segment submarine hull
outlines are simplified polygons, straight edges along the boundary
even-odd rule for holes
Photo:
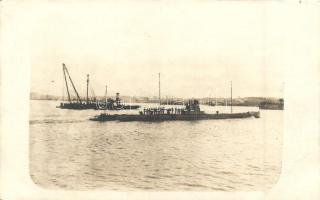
[[[176,114],[172,114],[150,115],[124,115],[126,114],[120,115],[112,115],[102,114],[93,118],[89,120],[96,121],[169,121],[182,120],[187,121],[200,120],[221,119],[228,119],[247,118],[252,117],[259,118],[261,113],[257,112],[246,112],[244,113],[233,113],[211,114],[181,114],[183,115]]]

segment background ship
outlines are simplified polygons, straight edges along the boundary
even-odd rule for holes
[[[109,110],[114,110],[133,109],[137,109],[141,107],[138,105],[126,105],[121,102],[120,95],[119,93],[116,93],[116,97],[115,100],[111,98],[107,98],[107,86],[106,88],[105,99],[107,99],[103,102],[100,102],[95,96],[93,99],[89,99],[89,73],[87,76],[86,94],[86,98],[85,102],[81,99],[77,90],[72,80],[69,72],[65,64],[63,62],[63,74],[68,98],[68,102],[61,102],[59,106],[57,106],[58,108],[65,109],[72,109],[79,110],[88,109]],[[71,98],[70,91],[68,83],[68,78],[69,80],[73,90],[76,95],[76,99]]]
[[[259,109],[270,110],[284,110],[284,100],[282,99],[277,100],[279,101],[264,101],[259,104]]]
[[[67,103],[61,102],[59,108],[64,109],[73,109],[77,110],[88,109],[93,109],[96,107],[96,103],[94,99],[94,101],[89,101],[88,91],[89,83],[89,75],[87,75],[87,92],[86,99],[85,103],[82,101],[76,88],[72,80],[67,68],[65,64],[63,62],[63,74],[65,82],[68,97],[68,101]],[[69,80],[76,95],[76,101],[75,101],[72,99],[71,98],[66,73],[68,76]]]
[[[115,99],[111,98],[107,98],[107,87],[106,85],[105,100],[104,102],[97,101],[97,105],[95,109],[98,110],[132,110],[140,108],[140,105],[131,105],[131,103],[128,105],[125,104],[121,102],[120,93],[116,93],[116,95]]]

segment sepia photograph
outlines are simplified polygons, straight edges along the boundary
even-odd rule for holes
[[[69,13],[65,7],[53,11],[40,23],[38,32],[34,33],[31,58],[30,117],[30,174],[34,182],[41,187],[74,190],[109,189],[114,190],[135,190],[236,191],[267,190],[276,183],[281,172],[281,156],[283,129],[283,74],[279,52],[281,48],[281,36],[275,33],[276,28],[266,24],[266,16],[258,10],[236,10],[233,18],[226,18],[230,13],[219,11],[219,7],[201,7],[202,12],[194,15],[191,9],[155,9],[155,2],[141,7],[126,9],[113,5],[103,7],[85,16],[82,11]]]
[[[13,14],[25,9],[25,24],[16,28],[23,38],[14,42],[25,41],[26,48],[19,50],[26,53],[17,64],[29,66],[29,71],[15,71],[13,77],[25,74],[26,80],[20,83],[12,79],[14,84],[26,87],[23,106],[10,103],[15,109],[24,111],[25,123],[26,148],[23,152],[27,162],[27,175],[39,191],[82,192],[86,194],[97,191],[146,193],[151,192],[180,192],[184,194],[203,193],[234,194],[259,193],[258,198],[247,199],[263,199],[278,183],[284,171],[285,140],[287,103],[290,84],[288,80],[288,41],[280,12],[265,1],[191,1],[187,3],[169,3],[165,1],[78,1],[45,1],[17,6],[8,4],[5,17],[10,23],[4,23],[5,30],[10,30],[10,25],[14,20]],[[3,84],[2,90],[6,91],[10,84]],[[9,93],[19,93],[12,86]],[[297,89],[299,94],[305,90]],[[28,30],[26,34],[22,34],[23,30]],[[23,99],[15,98],[17,102]]]

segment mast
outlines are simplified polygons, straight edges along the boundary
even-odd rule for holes
[[[81,105],[82,102],[76,89],[71,78],[67,68],[66,68],[65,64],[63,64],[65,67],[65,69],[68,75],[70,81],[77,96],[77,101],[81,102],[80,103]]]
[[[88,106],[89,102],[88,92],[89,80],[89,74],[87,74],[87,85],[86,98],[86,103]]]
[[[216,106],[218,106],[217,101],[217,88],[215,91],[215,105],[216,111],[218,111],[218,107]]]
[[[105,95],[105,101],[107,104],[107,86],[106,84]]]
[[[161,95],[160,88],[161,90],[160,81],[160,73],[158,74],[159,76],[159,106],[161,106]]]
[[[105,95],[105,106],[104,113],[106,113],[107,107],[107,86],[106,84]]]
[[[232,80],[231,83],[231,89],[230,87],[231,91],[231,104],[230,102],[231,114],[232,112]]]
[[[68,100],[70,104],[71,102],[70,93],[69,92],[67,80],[65,72],[66,67],[64,63],[63,64],[63,72],[66,86],[68,96]]]

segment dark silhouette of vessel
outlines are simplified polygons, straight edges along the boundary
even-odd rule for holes
[[[115,100],[111,98],[106,98],[106,96],[105,94],[106,101],[103,103],[98,102],[98,103],[95,109],[98,110],[134,110],[140,108],[140,105],[134,105],[128,104],[130,105],[123,104],[120,97],[120,93],[116,93],[116,97]]]
[[[264,101],[259,104],[259,109],[266,110],[284,110],[284,101],[282,98],[277,101]]]
[[[233,113],[219,113],[218,111],[214,114],[208,114],[200,110],[199,104],[199,100],[190,100],[185,104],[185,108],[182,109],[178,108],[169,108],[167,109],[159,107],[160,108],[152,108],[144,109],[137,114],[124,114],[120,115],[116,114],[112,115],[103,113],[90,119],[90,120],[95,121],[167,121],[184,120],[188,121],[199,120],[222,119],[226,119],[247,118],[251,117],[260,118],[260,111],[255,112]]]
[[[89,98],[89,73],[87,76],[87,81],[86,100],[84,103],[81,99],[77,90],[72,80],[69,72],[65,64],[63,62],[63,74],[65,82],[66,89],[68,97],[68,102],[61,102],[59,106],[56,106],[59,108],[64,109],[68,109],[81,110],[86,109],[107,110],[126,110],[137,109],[141,107],[138,105],[126,105],[122,103],[118,92],[116,95],[116,99],[115,100],[111,98],[107,99],[106,97],[107,91],[107,87],[105,96],[106,100],[105,102],[99,102],[94,96],[93,100]],[[75,100],[71,98],[70,92],[69,90],[68,79],[76,96]]]
[[[84,102],[82,101],[76,88],[72,80],[67,68],[65,64],[63,62],[63,73],[66,86],[67,93],[68,97],[68,103],[62,102],[59,104],[61,105],[56,107],[63,109],[73,109],[77,110],[90,109],[94,109],[96,106],[96,99],[94,99],[94,101],[89,100],[88,92],[89,80],[89,75],[87,75],[87,92],[86,101]],[[68,76],[69,80],[76,95],[76,101],[71,100],[71,96],[69,90],[67,78],[66,73]]]
[[[208,114],[200,110],[199,101],[195,99],[192,99],[185,103],[185,108],[181,109],[182,108],[167,108],[161,107],[160,79],[160,72],[159,74],[159,108],[152,108],[144,109],[137,114],[120,114],[122,115],[115,114],[111,115],[106,113],[105,112],[90,119],[90,120],[95,121],[102,121],[100,122],[107,121],[163,121],[186,120],[190,121],[194,120],[198,120],[221,119],[247,118],[251,117],[260,118],[260,111],[254,112],[232,113],[232,81],[231,84],[231,104],[230,109],[231,107],[230,113],[219,113],[217,110],[215,114]]]

